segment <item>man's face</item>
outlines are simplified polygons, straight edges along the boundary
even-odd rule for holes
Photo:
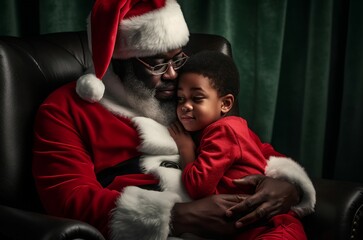
[[[129,59],[125,61],[114,61],[114,69],[122,81],[128,96],[119,96],[122,98],[137,112],[146,117],[149,117],[162,124],[167,125],[176,120],[176,114],[175,110],[176,104],[176,80],[178,75],[177,72],[173,66],[177,68],[181,66],[178,61],[185,56],[180,48],[153,57]],[[161,68],[163,74],[156,75],[157,67],[153,73],[151,66],[153,66],[164,63],[168,63],[166,68]],[[171,61],[176,61],[176,63],[172,63]]]
[[[145,87],[153,91],[155,90],[154,96],[157,100],[162,101],[168,101],[173,100],[175,96],[177,72],[173,66],[170,61],[177,61],[185,56],[181,49],[176,49],[165,53],[156,55],[156,56],[134,59],[133,63],[136,77],[144,83]],[[149,67],[157,66],[164,63],[169,63],[168,65],[164,65],[166,69],[165,73],[161,74],[156,73]]]

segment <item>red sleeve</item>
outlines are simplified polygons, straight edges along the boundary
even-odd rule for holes
[[[73,120],[72,113],[67,109],[61,106],[50,103],[42,105],[37,115],[35,125],[35,141],[33,151],[33,173],[39,194],[45,208],[49,213],[53,215],[76,219],[87,222],[99,229],[104,234],[108,232],[107,225],[110,211],[115,207],[115,202],[120,193],[102,187],[97,180],[94,171],[94,164],[91,158],[91,153],[82,140],[79,130]]]
[[[219,125],[216,127],[209,127],[208,130],[203,133],[203,138],[200,143],[199,150],[200,151],[195,161],[187,165],[183,171],[182,179],[186,189],[191,198],[198,199],[209,195],[216,194],[218,184],[227,170],[233,163],[237,156],[241,156],[241,150],[233,130],[225,125]]]
[[[284,157],[286,156],[278,152],[273,148],[271,144],[267,143],[262,143],[258,136],[250,129],[249,128],[249,133],[251,137],[255,142],[260,149],[265,158],[265,159],[269,159],[271,156]]]

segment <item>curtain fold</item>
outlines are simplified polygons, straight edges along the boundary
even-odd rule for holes
[[[324,1],[304,0],[226,0],[222,1],[208,0],[178,0],[182,8],[191,32],[198,32],[222,35],[231,42],[234,58],[240,71],[241,87],[239,98],[239,113],[248,121],[250,126],[264,141],[271,142],[277,150],[295,159],[303,165],[310,176],[363,182],[363,177],[360,171],[363,167],[363,158],[360,150],[363,149],[363,58],[363,2],[355,0],[328,0]],[[2,0],[0,4],[0,34],[18,36],[56,32],[85,30],[87,17],[95,0],[76,1],[72,0]]]
[[[322,171],[322,161],[324,154],[325,125],[327,116],[327,101],[329,80],[330,58],[332,31],[332,12],[333,6],[332,1],[312,1],[309,9],[310,15],[308,25],[307,48],[307,62],[305,80],[305,85],[303,99],[302,119],[301,152],[300,157],[304,166],[309,169],[313,175],[319,175]]]
[[[84,30],[87,23],[86,19],[91,10],[94,0],[84,0],[80,1],[68,0],[39,0],[39,6],[40,12],[39,17],[40,29],[40,33],[54,32],[69,31],[77,31]]]
[[[85,30],[86,26],[86,19],[95,0],[84,0],[80,1],[68,0],[29,0],[25,1],[21,0],[0,0],[0,35],[21,36],[34,35],[53,32],[72,31],[76,31]]]
[[[0,34],[5,35],[15,36],[19,36],[21,33],[21,29],[20,22],[22,21],[18,5],[18,1],[16,0],[11,1],[7,0],[8,1],[1,1],[0,4],[0,30],[1,30]]]
[[[342,93],[341,106],[340,123],[338,137],[337,159],[334,173],[334,177],[336,176],[343,179],[363,180],[361,171],[363,166],[363,159],[362,155],[363,145],[363,69],[363,17],[362,13],[363,9],[363,1],[350,1],[348,23],[346,46],[346,52],[344,66],[345,70],[344,75],[344,81],[342,85]]]

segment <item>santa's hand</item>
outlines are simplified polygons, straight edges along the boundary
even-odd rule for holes
[[[286,181],[273,178],[261,175],[251,175],[242,179],[234,180],[235,185],[251,185],[255,187],[255,194],[248,196],[241,196],[242,201],[226,211],[226,215],[230,217],[242,216],[236,223],[236,227],[239,228],[256,222],[262,219],[268,219],[275,215],[288,212],[292,206],[296,205],[300,200],[299,191],[296,186]]]
[[[186,232],[195,234],[204,237],[210,237],[215,238],[218,236],[226,237],[237,233],[237,230],[234,225],[234,221],[225,215],[225,211],[241,201],[238,195],[213,195],[213,196],[187,203],[178,203],[174,205],[172,216],[172,227],[175,235],[179,235]]]

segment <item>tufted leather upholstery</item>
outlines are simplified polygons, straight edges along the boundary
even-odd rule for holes
[[[73,32],[71,33],[58,33],[25,38],[7,37],[0,37],[0,166],[0,239],[103,239],[100,233],[90,225],[78,221],[47,216],[42,208],[35,190],[31,170],[32,126],[36,110],[40,104],[50,92],[67,82],[75,80],[92,64],[85,32]],[[314,183],[317,190],[317,212],[304,220],[309,239],[363,239],[363,184],[346,183],[335,181],[316,179]],[[184,49],[189,55],[201,49],[215,49],[232,56],[231,46],[225,39],[219,36],[203,34],[192,34],[189,45]]]

